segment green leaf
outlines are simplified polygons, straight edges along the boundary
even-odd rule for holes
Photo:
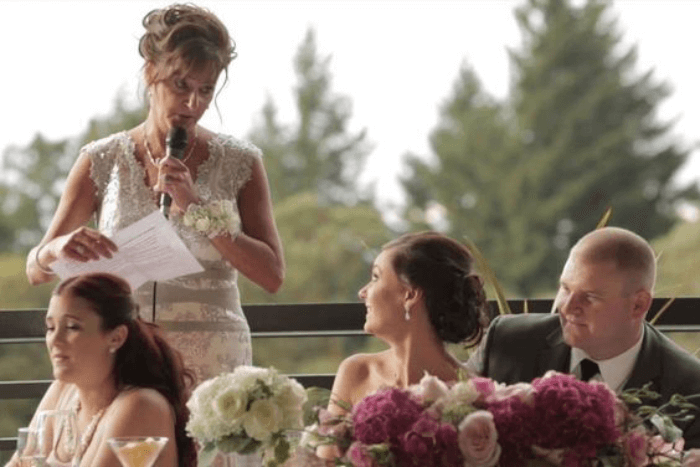
[[[609,207],[601,218],[596,226],[596,230],[607,226],[612,215],[612,207]]]
[[[219,450],[226,452],[232,453],[234,452],[243,454],[253,452],[260,444],[260,442],[250,437],[243,432],[239,432],[222,438],[216,443]]]
[[[215,442],[211,442],[209,443],[205,443],[199,451],[198,454],[198,461],[197,465],[200,467],[208,467],[213,461],[217,453],[217,446]]]
[[[661,308],[654,316],[649,322],[653,326],[658,320],[667,310],[670,306],[675,300],[675,297],[673,297],[666,301],[666,302]]]
[[[465,242],[469,250],[472,254],[477,264],[479,270],[489,284],[490,284],[494,291],[500,314],[512,314],[512,312],[507,301],[502,287],[497,279],[495,274],[489,265],[487,261],[475,243],[467,237],[464,237]]]
[[[238,451],[241,454],[251,454],[257,452],[260,447],[262,443],[258,441],[253,438],[249,438],[247,443]]]
[[[352,404],[346,401],[334,398],[333,399],[333,403],[348,412],[352,410]]]
[[[308,426],[318,421],[318,409],[327,407],[331,397],[331,391],[325,388],[315,387],[306,388],[307,400],[303,407],[303,420],[304,426]]]
[[[286,438],[280,437],[275,445],[274,452],[275,456],[275,460],[280,464],[284,463],[290,456],[290,444]]]

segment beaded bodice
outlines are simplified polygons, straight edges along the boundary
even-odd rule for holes
[[[91,161],[90,175],[95,185],[98,201],[98,207],[95,214],[99,230],[109,236],[158,209],[156,194],[146,185],[146,171],[135,155],[135,144],[127,132],[120,132],[86,145],[81,151],[87,152]],[[254,159],[261,156],[260,150],[253,145],[228,136],[217,135],[207,142],[209,157],[200,164],[194,184],[199,197],[204,201],[223,199],[231,199],[237,210],[237,196],[240,190],[250,178]],[[235,272],[212,245],[206,237],[181,223],[181,216],[173,212],[170,221],[180,237],[207,270],[217,270],[217,276],[235,280]]]

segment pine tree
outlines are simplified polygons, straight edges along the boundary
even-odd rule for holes
[[[70,137],[55,141],[49,141],[39,132],[27,147],[10,146],[4,153],[2,160],[2,175],[0,179],[0,251],[25,252],[40,241],[52,218],[64,186],[66,177],[76,158],[79,148],[86,143],[135,126],[145,118],[146,110],[143,106],[128,109],[124,104],[124,97],[120,94],[116,97],[113,111],[108,116],[92,119],[84,133],[76,137]]]
[[[320,202],[353,204],[359,199],[355,182],[362,168],[369,150],[364,129],[355,135],[348,130],[351,114],[351,103],[349,98],[333,93],[331,89],[330,56],[322,57],[318,54],[314,31],[309,29],[294,59],[294,67],[298,81],[293,93],[299,120],[291,125],[278,123],[277,108],[270,97],[262,109],[261,118],[250,134],[250,139],[264,151],[267,172],[274,200],[279,201],[297,193],[310,192],[317,193]]]
[[[38,133],[29,145],[23,148],[11,146],[3,153],[2,176],[0,183],[0,223],[3,234],[2,242],[3,250],[22,252],[39,242],[56,208],[64,182],[70,167],[69,140],[50,141]]]
[[[607,207],[613,207],[613,224],[629,228],[649,240],[667,232],[678,219],[673,206],[680,200],[698,197],[695,187],[678,188],[670,181],[689,155],[671,135],[672,125],[658,120],[655,113],[659,105],[670,93],[666,84],[656,82],[651,71],[640,74],[635,70],[637,55],[636,46],[622,51],[621,39],[606,2],[591,0],[581,7],[574,7],[569,0],[531,0],[515,13],[524,35],[524,52],[512,54],[518,82],[513,97],[517,126],[528,162],[526,182],[523,186],[523,198],[531,203],[537,202],[540,231],[554,247],[533,273],[550,277],[558,272],[570,245],[593,227]]]
[[[410,175],[401,181],[410,201],[405,214],[413,230],[431,228],[446,230],[455,238],[468,237],[488,253],[497,250],[502,246],[506,219],[512,216],[513,212],[505,212],[508,208],[505,190],[514,155],[508,124],[502,105],[486,93],[474,72],[468,65],[464,64],[454,85],[452,93],[441,107],[439,125],[430,133],[430,146],[436,158],[427,161],[422,157],[411,153],[406,156]],[[492,253],[488,258],[499,259]]]
[[[499,113],[487,111],[494,106],[475,93],[461,116],[442,112],[442,120],[431,139],[438,163],[421,167],[414,164],[414,174],[406,180],[406,184],[427,183],[424,171],[434,174],[428,201],[409,194],[420,205],[438,204],[444,207],[449,230],[453,235],[467,234],[477,243],[503,282],[525,295],[553,288],[570,246],[581,236],[593,228],[608,206],[613,208],[612,224],[631,229],[649,240],[668,231],[677,219],[674,207],[680,200],[697,199],[696,187],[677,187],[670,181],[689,155],[672,136],[672,124],[658,121],[655,111],[670,91],[664,83],[657,83],[651,71],[640,74],[635,70],[637,55],[635,46],[624,51],[607,2],[591,0],[578,7],[569,0],[529,0],[515,12],[524,37],[522,50],[511,52],[514,74],[512,92]],[[450,129],[456,141],[447,146],[436,144],[445,128]],[[468,93],[456,92],[446,107],[458,107]],[[480,140],[497,140],[481,146],[474,143]],[[461,176],[464,181],[461,188],[456,180]],[[465,164],[459,170],[457,160]]]

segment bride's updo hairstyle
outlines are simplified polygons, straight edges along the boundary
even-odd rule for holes
[[[121,390],[130,387],[152,388],[162,394],[174,408],[176,440],[179,466],[189,466],[196,465],[196,449],[192,439],[187,436],[185,426],[189,416],[189,412],[186,406],[188,392],[194,381],[192,373],[185,369],[181,354],[171,347],[155,324],[142,321],[137,314],[138,307],[133,299],[130,286],[125,280],[113,275],[102,273],[93,273],[67,279],[59,284],[52,293],[56,296],[68,295],[86,301],[101,320],[101,329],[105,332],[125,324],[129,333],[123,345],[116,351],[112,372],[117,388]]]
[[[236,56],[235,45],[223,23],[211,12],[203,8],[190,4],[174,4],[165,8],[152,10],[143,19],[142,23],[147,32],[139,40],[139,53],[146,60],[145,77],[148,85],[169,78],[176,72],[204,71],[208,70],[217,75],[223,70],[228,80],[227,67]]]
[[[406,234],[386,244],[383,249],[392,249],[392,264],[398,277],[411,286],[422,290],[425,304],[433,328],[437,335],[443,342],[456,343],[463,343],[469,346],[476,345],[481,339],[489,320],[487,303],[482,280],[479,276],[473,273],[473,258],[468,249],[458,242],[437,232],[419,232]]]

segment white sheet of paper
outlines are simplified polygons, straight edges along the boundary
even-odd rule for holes
[[[134,290],[149,280],[162,281],[185,275],[205,271],[186,246],[160,211],[157,210],[147,216],[114,234],[112,239],[119,249],[110,259],[104,258],[86,262],[61,259],[52,264],[52,269],[62,279],[93,272],[105,272],[114,274],[126,279]]]

